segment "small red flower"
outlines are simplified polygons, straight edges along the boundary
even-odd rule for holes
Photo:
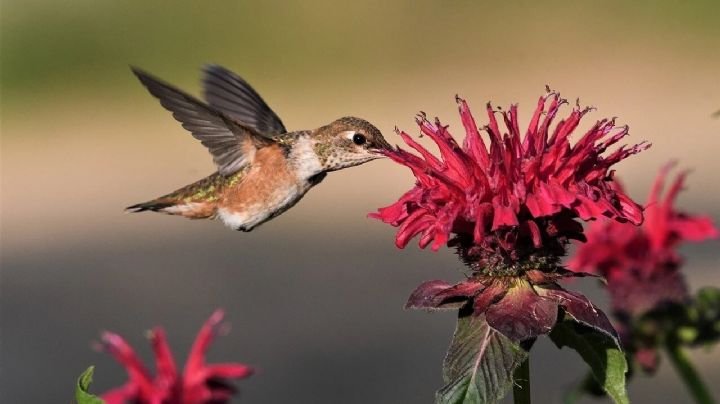
[[[430,245],[435,251],[454,235],[480,248],[473,252],[485,267],[504,266],[527,258],[539,250],[546,250],[540,255],[562,255],[567,239],[583,239],[583,228],[575,219],[589,220],[605,217],[637,224],[642,223],[642,209],[621,191],[612,187],[610,167],[629,156],[647,148],[648,144],[642,143],[628,148],[623,146],[607,156],[603,155],[607,149],[628,134],[628,127],[616,127],[613,119],[604,119],[595,123],[573,146],[569,138],[590,108],[574,108],[568,117],[562,119],[551,129],[560,107],[566,103],[556,92],[540,98],[524,137],[520,133],[517,105],[511,105],[509,111],[498,111],[487,105],[489,124],[482,128],[489,136],[489,149],[482,138],[466,102],[458,97],[459,110],[466,136],[462,146],[458,145],[445,127],[437,119],[433,125],[422,114],[416,119],[421,131],[438,145],[442,159],[437,158],[404,132],[398,133],[421,157],[401,149],[385,151],[387,156],[412,170],[417,180],[416,186],[401,197],[397,202],[370,215],[399,228],[396,239],[397,247],[404,248],[412,237],[419,235],[421,248]],[[496,117],[498,113],[502,116],[503,131]]]
[[[421,249],[429,245],[435,250],[445,244],[457,247],[460,257],[473,270],[466,281],[453,285],[440,281],[426,282],[414,291],[406,307],[426,309],[461,308],[478,316],[483,315],[490,326],[516,342],[531,339],[552,330],[559,318],[560,310],[575,321],[612,336],[616,335],[606,316],[582,295],[564,290],[557,282],[560,278],[578,275],[558,267],[570,239],[584,240],[583,227],[576,219],[589,220],[605,217],[621,222],[642,223],[642,209],[620,190],[613,187],[611,166],[629,156],[647,148],[645,142],[628,148],[624,146],[605,156],[607,149],[628,134],[628,127],[616,127],[613,119],[597,121],[575,144],[570,144],[570,137],[590,108],[575,107],[566,118],[553,125],[560,107],[567,103],[555,92],[540,98],[527,130],[521,135],[516,104],[506,112],[487,106],[489,123],[482,128],[489,136],[489,148],[485,143],[466,102],[458,97],[459,111],[466,135],[461,147],[438,120],[433,125],[422,113],[417,120],[420,130],[437,144],[441,158],[436,157],[404,132],[398,133],[420,156],[398,148],[384,152],[391,159],[411,169],[417,180],[416,185],[395,203],[370,215],[399,228],[395,244],[402,249],[418,234]],[[496,118],[497,113],[502,117],[503,129]]]
[[[688,298],[687,287],[680,271],[682,260],[676,249],[683,242],[697,242],[717,237],[719,233],[709,217],[690,215],[676,210],[673,205],[684,184],[686,173],[679,174],[667,192],[662,196],[667,174],[674,164],[670,164],[661,169],[653,185],[645,207],[645,222],[640,227],[609,221],[596,222],[588,229],[588,243],[579,245],[576,253],[568,265],[569,269],[595,273],[607,279],[607,285],[612,298],[612,304],[615,311],[636,316],[642,315],[664,303],[684,303]]]
[[[101,396],[109,404],[121,404],[125,403],[144,404],[214,404],[227,403],[236,391],[229,381],[233,379],[241,379],[250,376],[253,371],[251,367],[235,363],[217,364],[205,364],[205,355],[213,338],[218,332],[218,328],[224,316],[223,310],[216,310],[202,327],[192,347],[182,374],[178,373],[176,365],[171,353],[164,331],[160,328],[153,329],[149,335],[156,361],[156,374],[154,378],[130,346],[119,335],[109,332],[102,333],[102,347],[111,354],[125,367],[130,380],[124,385],[109,391]]]
[[[696,309],[689,308],[693,303],[681,271],[682,259],[676,249],[684,241],[697,242],[718,236],[718,231],[708,216],[694,216],[676,210],[673,204],[683,185],[686,173],[680,173],[663,197],[662,193],[667,175],[673,164],[669,164],[661,169],[652,187],[645,209],[645,221],[640,227],[609,221],[595,222],[588,231],[588,242],[579,246],[568,266],[571,270],[593,272],[606,278],[612,307],[617,320],[616,325],[625,348],[643,370],[650,373],[655,371],[659,362],[657,350],[658,345],[678,338],[677,331],[683,328],[697,330],[701,340],[707,337],[701,331],[703,322]],[[687,310],[695,311],[695,315],[689,318],[686,314]]]

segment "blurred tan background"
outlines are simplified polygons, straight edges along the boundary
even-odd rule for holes
[[[70,401],[75,377],[89,364],[96,364],[95,392],[124,383],[124,373],[110,358],[89,348],[102,328],[121,332],[149,360],[143,331],[158,323],[165,326],[178,357],[183,359],[198,327],[216,306],[226,308],[233,332],[215,343],[210,359],[246,362],[259,367],[259,374],[241,384],[241,403],[431,403],[433,391],[441,385],[440,365],[455,322],[451,314],[404,313],[401,308],[408,293],[423,279],[458,279],[460,266],[452,253],[394,249],[392,228],[365,218],[366,213],[392,202],[413,183],[408,172],[386,160],[335,173],[287,213],[249,234],[235,233],[215,222],[197,222],[155,214],[127,215],[122,208],[166,192],[209,174],[214,169],[208,153],[140,86],[127,67],[135,64],[197,95],[199,69],[206,62],[221,63],[247,78],[291,129],[311,129],[344,115],[356,115],[374,122],[395,144],[394,125],[416,134],[413,117],[420,110],[440,117],[460,137],[454,94],[465,96],[479,116],[486,101],[505,106],[518,101],[524,123],[547,83],[564,96],[598,108],[587,121],[614,116],[631,127],[630,141],[650,140],[654,147],[617,167],[633,195],[642,201],[659,166],[672,158],[693,171],[679,205],[720,218],[717,175],[720,170],[720,119],[712,117],[720,106],[720,2],[605,2],[363,1],[248,2],[34,1],[4,0],[0,6],[2,146],[2,232],[0,402],[49,403]],[[533,353],[533,388],[539,404],[559,402],[565,389],[585,371],[579,358],[542,340]],[[686,402],[689,398],[666,363],[656,379],[637,378],[630,388],[637,403]],[[688,248],[687,276],[692,287],[720,284],[718,242]],[[720,379],[720,355],[699,351],[693,355],[707,382]],[[577,285],[604,304],[604,296],[591,281]],[[719,398],[720,386],[710,383]]]

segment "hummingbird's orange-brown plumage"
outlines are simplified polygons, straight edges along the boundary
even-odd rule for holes
[[[311,131],[288,132],[278,117],[243,78],[219,66],[208,66],[204,71],[205,103],[137,69],[132,69],[143,84],[182,125],[209,150],[218,168],[216,173],[161,197],[128,207],[130,212],[155,211],[196,219],[218,217],[233,229],[248,231],[290,208],[313,186],[319,183],[328,172],[360,164],[381,157],[381,151],[390,147],[377,128],[361,118],[345,117]]]

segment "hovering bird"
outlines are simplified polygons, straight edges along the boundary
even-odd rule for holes
[[[194,219],[220,219],[228,226],[236,230],[248,231],[286,211],[298,202],[308,190],[322,181],[329,172],[361,164],[382,157],[382,150],[391,148],[377,128],[365,120],[354,117],[343,117],[316,129],[288,132],[279,118],[249,84],[239,76],[220,66],[210,65],[205,67],[203,81],[205,103],[136,68],[131,68],[141,82],[182,125],[210,151],[218,172],[166,195],[125,208],[130,212],[154,211]]]

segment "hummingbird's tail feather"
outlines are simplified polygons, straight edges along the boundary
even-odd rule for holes
[[[193,219],[201,219],[214,218],[216,211],[214,203],[206,202],[192,202],[180,200],[171,200],[166,197],[162,197],[157,199],[146,202],[133,205],[124,209],[129,213],[137,213],[147,211],[159,212],[172,215],[177,215]]]
[[[140,203],[127,207],[125,211],[131,213],[150,211],[182,216],[187,218],[198,219],[213,218],[216,214],[217,201],[227,185],[233,183],[234,176],[229,178],[216,173],[179,189],[171,193],[146,202]],[[241,173],[235,175],[240,177]]]
[[[157,212],[175,205],[175,203],[169,202],[160,202],[156,200],[136,204],[125,208],[125,211],[129,213],[135,213],[147,211],[152,211]]]

